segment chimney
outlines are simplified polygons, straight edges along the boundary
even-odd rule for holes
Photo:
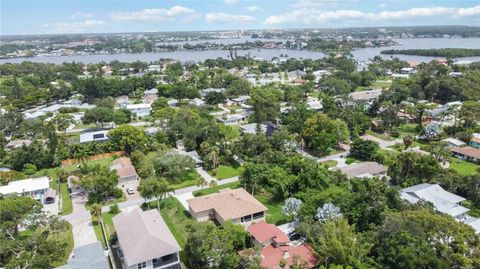
[[[289,254],[288,250],[285,250],[283,254],[283,259],[285,259],[289,258]]]

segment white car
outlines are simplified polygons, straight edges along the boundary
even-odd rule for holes
[[[129,186],[126,190],[129,195],[131,195],[135,193],[134,188],[130,187]]]

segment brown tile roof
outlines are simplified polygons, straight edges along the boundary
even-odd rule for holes
[[[130,166],[126,166],[128,167],[123,167],[116,169],[117,175],[121,178],[133,176],[137,176],[137,174],[135,168],[136,167]]]
[[[300,263],[305,262],[306,268],[312,268],[316,266],[318,261],[313,251],[310,247],[306,245],[294,246],[284,246],[276,247],[272,245],[266,247],[261,250],[261,254],[263,257],[261,262],[261,266],[270,269],[278,269],[280,268],[279,264],[282,259],[286,261],[287,267],[285,268],[290,268],[294,261],[294,257],[298,257]]]
[[[281,245],[288,243],[290,241],[286,234],[279,229],[276,225],[265,223],[267,222],[263,220],[259,222],[252,225],[247,228],[248,232],[259,242],[263,244],[268,241],[272,239],[278,244]]]
[[[141,262],[147,261],[152,259],[179,252],[181,249],[159,213],[156,209],[146,211],[136,208],[130,212],[123,212],[113,218],[113,222],[125,261],[128,267],[133,266]]]
[[[374,162],[362,162],[360,163],[354,164],[344,167],[340,168],[340,171],[345,174],[348,178],[353,178],[359,176],[365,175],[366,174],[370,174],[374,176],[382,173],[386,172],[386,168],[382,165],[378,163]]]
[[[267,208],[241,187],[233,190],[229,189],[222,190],[221,192],[203,196],[187,200],[187,202],[191,210],[195,212],[200,212],[214,209],[216,213],[226,220],[239,218],[243,216],[268,210]]]
[[[132,166],[132,162],[131,162],[130,158],[126,157],[122,157],[117,159],[116,159],[112,161],[112,166]]]
[[[480,137],[472,137],[471,140],[473,142],[480,143]]]
[[[474,158],[480,158],[480,149],[475,148],[468,146],[464,147],[456,147],[449,149],[453,152],[465,155],[466,156]]]

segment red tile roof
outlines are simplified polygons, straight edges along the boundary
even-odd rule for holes
[[[280,268],[279,264],[282,259],[286,261],[287,267],[285,268],[289,268],[293,263],[294,265],[295,257],[298,257],[298,261],[301,263],[305,263],[305,268],[311,268],[315,267],[317,263],[317,259],[313,251],[310,247],[306,245],[294,246],[284,246],[276,247],[271,245],[262,249],[261,252],[262,257],[261,266],[270,269],[278,269]]]
[[[286,244],[290,241],[288,237],[276,226],[272,224],[268,224],[263,220],[248,227],[248,232],[259,242],[263,244],[267,242],[272,239],[275,242],[280,245]]]

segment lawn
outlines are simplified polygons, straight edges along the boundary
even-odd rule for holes
[[[383,134],[378,133],[370,130],[367,130],[366,133],[367,134],[371,135],[380,139],[388,141],[391,141],[392,139],[389,135]]]
[[[395,130],[399,132],[401,138],[406,137],[404,136],[410,135],[414,137],[417,135],[416,128],[419,125],[415,124],[403,124],[401,125],[392,129]]]
[[[461,160],[455,158],[451,158],[450,167],[451,169],[456,170],[459,174],[464,175],[472,175],[477,173],[477,169],[479,169],[480,165],[478,165],[474,163]]]
[[[61,242],[65,242],[67,245],[64,256],[63,255],[62,260],[53,263],[53,267],[58,267],[67,263],[69,257],[71,252],[72,252],[74,246],[74,242],[72,228],[70,224],[68,224],[68,229],[64,232],[58,234],[58,238]]]
[[[390,150],[380,149],[379,148],[378,153],[383,156],[385,160],[384,164],[388,165],[395,161],[397,157],[400,153],[400,152],[394,150]]]
[[[193,171],[187,175],[186,178],[177,183],[170,183],[169,186],[175,190],[191,186],[197,185],[199,177],[201,176],[195,171]]]
[[[256,199],[268,208],[267,212],[266,213],[266,222],[272,224],[279,225],[292,221],[291,217],[290,217],[286,215],[282,212],[283,202],[284,201],[280,202],[272,200],[272,198],[264,194],[259,194],[255,195]]]
[[[114,215],[108,212],[104,213],[102,213],[102,220],[104,225],[105,233],[108,241],[111,237],[115,232],[115,228],[114,228],[112,219]],[[106,247],[106,243],[104,237],[103,237],[101,228],[99,223],[96,217],[92,217],[92,222],[97,239],[101,242],[104,248]]]
[[[230,178],[237,176],[239,176],[241,172],[242,172],[244,168],[238,165],[237,166],[233,166],[219,165],[216,170],[216,174],[214,176],[212,171],[209,171],[209,174],[215,177],[220,180]]]
[[[371,87],[374,89],[378,89],[379,88],[383,89],[387,89],[391,86],[392,82],[391,80],[378,80],[374,82]]]
[[[233,183],[229,183],[220,185],[213,187],[206,188],[201,190],[194,191],[192,194],[196,197],[202,196],[213,193],[218,192],[218,191],[226,188],[235,189],[241,187],[240,183],[238,182],[231,182]]]
[[[319,163],[325,165],[329,168],[334,167],[338,164],[338,161],[334,160],[329,160],[327,161]]]

